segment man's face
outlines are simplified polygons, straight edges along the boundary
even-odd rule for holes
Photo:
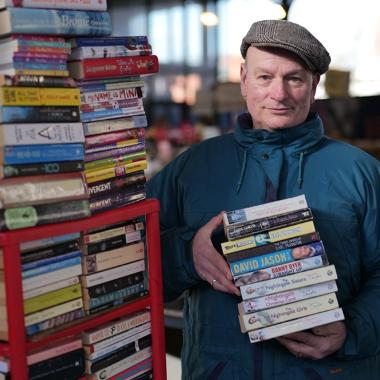
[[[313,103],[316,89],[319,79],[319,74],[313,74],[302,65],[296,57],[283,51],[276,51],[259,49],[251,46],[247,51],[246,60],[241,66],[241,92],[246,101],[248,110],[252,117],[254,128],[272,131],[277,129],[293,127],[305,121],[309,112],[311,104]]]

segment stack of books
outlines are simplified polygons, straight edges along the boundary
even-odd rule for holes
[[[145,147],[145,132],[147,121],[143,105],[144,85],[141,75],[158,72],[158,59],[152,52],[147,36],[120,36],[122,37],[74,38],[70,40],[73,48],[68,66],[71,74],[77,81],[81,96],[80,112],[85,134],[85,175],[90,195],[90,210],[94,213],[118,207],[146,198],[145,185],[146,180],[144,171],[147,167],[147,157]]]
[[[0,12],[0,81],[1,85],[0,90],[0,175],[2,179],[0,183],[0,230],[16,229],[55,222],[82,218],[90,215],[87,189],[83,174],[84,168],[84,146],[85,138],[79,112],[80,92],[73,79],[69,77],[67,62],[72,47],[62,36],[100,35],[105,36],[111,33],[110,15],[102,9],[107,5],[104,1],[50,1],[30,0],[26,2],[16,2],[6,0]]]
[[[112,379],[116,378],[131,379],[152,379],[151,331],[150,310],[143,310],[113,321],[100,327],[82,332],[82,337],[86,354],[85,369],[87,379]]]
[[[84,309],[88,315],[106,310],[147,294],[147,282],[145,268],[145,245],[142,239],[145,226],[141,220],[138,219],[92,230],[83,236],[83,273],[81,280],[83,291]]]
[[[336,295],[337,289],[336,282],[337,276],[334,264],[330,265],[322,242],[314,224],[312,212],[308,206],[304,195],[225,213],[223,221],[225,233],[229,241],[222,243],[222,250],[229,265],[236,286],[240,287],[242,301],[238,306],[240,327],[243,333],[247,332],[252,343],[344,319],[342,310],[339,306]]]

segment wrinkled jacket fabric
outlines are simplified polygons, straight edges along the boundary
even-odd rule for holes
[[[148,195],[159,199],[161,203],[160,221],[162,230],[161,241],[162,245],[165,301],[173,300],[184,292],[184,340],[182,352],[182,378],[194,380],[218,379],[229,380],[286,380],[357,379],[380,380],[380,220],[379,216],[380,190],[380,166],[377,160],[355,147],[324,137],[322,121],[317,115],[310,115],[306,122],[298,126],[273,132],[253,129],[250,115],[242,114],[234,133],[213,138],[191,147],[148,182]],[[238,297],[215,290],[198,276],[193,263],[191,247],[192,239],[197,230],[222,210],[234,210],[260,204],[266,201],[296,196],[304,193],[313,212],[316,226],[324,243],[330,263],[335,264],[338,274],[338,300],[344,311],[348,335],[343,347],[335,354],[322,360],[297,359],[274,339],[251,345],[248,336],[239,331],[237,304],[241,301]]]

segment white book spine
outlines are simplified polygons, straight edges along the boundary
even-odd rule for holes
[[[239,320],[242,333],[294,319],[321,312],[337,308],[339,307],[335,292],[328,294],[288,304],[273,308],[267,309],[249,314],[239,315]]]
[[[298,288],[337,279],[337,273],[334,265],[330,265],[307,271],[286,276],[241,286],[240,289],[243,300],[253,298],[259,297],[284,291],[287,291]]]
[[[326,324],[339,321],[344,319],[344,315],[341,308],[337,308],[332,310],[323,312],[300,318],[294,320],[263,328],[248,332],[249,338],[251,343],[255,343],[271,339],[277,337],[292,333],[309,329]]]
[[[301,195],[294,197],[285,199],[238,210],[230,211],[224,213],[223,218],[223,222],[225,227],[233,224],[242,223],[249,221],[255,220],[279,214],[285,213],[302,209],[308,207],[305,195]]]

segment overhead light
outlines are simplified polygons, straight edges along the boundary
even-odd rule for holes
[[[218,19],[217,15],[215,13],[207,11],[203,12],[202,12],[200,16],[200,20],[204,26],[208,27],[217,25],[219,20]]]

